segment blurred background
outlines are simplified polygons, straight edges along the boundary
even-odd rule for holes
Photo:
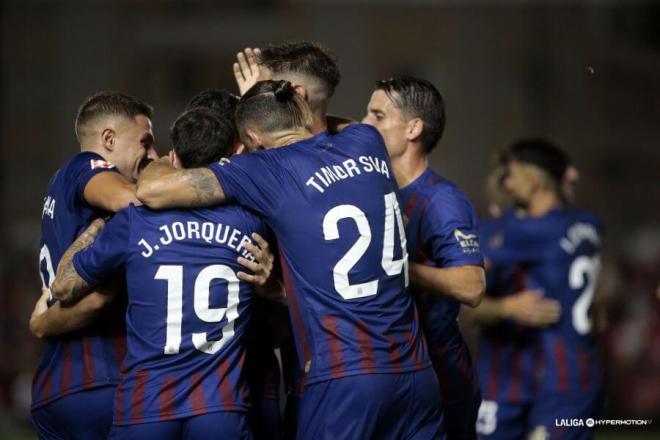
[[[332,113],[362,118],[375,80],[397,74],[411,74],[430,79],[445,96],[448,118],[446,134],[431,158],[432,167],[461,186],[485,217],[488,208],[484,182],[497,151],[521,136],[547,136],[568,149],[581,174],[576,205],[599,213],[606,227],[601,285],[597,300],[608,313],[600,335],[607,367],[608,390],[604,417],[656,419],[652,427],[622,428],[598,431],[598,438],[660,438],[660,301],[656,295],[660,277],[660,7],[657,2],[610,0],[481,0],[414,1],[394,0],[252,0],[215,2],[198,0],[68,1],[6,0],[1,4],[1,134],[0,187],[2,246],[0,273],[0,438],[32,438],[29,422],[30,382],[42,346],[28,334],[27,322],[40,286],[37,264],[42,198],[52,173],[78,149],[72,128],[77,108],[84,98],[102,89],[129,93],[153,104],[157,149],[162,155],[169,150],[168,127],[191,96],[207,87],[235,89],[231,66],[239,49],[288,40],[317,40],[337,55],[343,78],[330,107]]]

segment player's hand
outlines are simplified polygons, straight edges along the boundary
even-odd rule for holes
[[[256,84],[259,73],[259,66],[257,61],[258,57],[261,53],[260,49],[256,48],[246,48],[244,51],[237,54],[237,61],[233,65],[233,71],[239,90],[241,96],[245,94],[250,88]]]
[[[255,263],[243,257],[238,257],[239,264],[252,271],[254,275],[250,275],[244,272],[237,272],[238,278],[242,280],[258,286],[264,286],[270,278],[273,268],[274,260],[274,256],[270,250],[267,242],[258,233],[253,233],[252,238],[257,245],[247,242],[242,246],[255,257]]]
[[[503,313],[505,317],[513,320],[521,324],[533,327],[545,327],[553,324],[557,322],[561,315],[561,307],[559,302],[555,300],[544,298],[542,290],[525,290],[502,299]]]
[[[41,338],[43,335],[39,330],[39,320],[42,315],[48,310],[48,301],[51,296],[50,290],[46,287],[42,287],[42,293],[40,297],[37,301],[33,310],[30,318],[29,325],[31,332],[37,337]]]

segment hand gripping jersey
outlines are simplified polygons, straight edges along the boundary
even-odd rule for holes
[[[123,309],[119,300],[99,317],[94,324],[80,331],[45,340],[45,349],[33,379],[32,398],[32,409],[37,408],[68,394],[104,386],[115,386],[119,379],[119,368],[125,353],[125,333],[123,321]],[[57,171],[49,183],[42,213],[42,231],[39,260],[40,272],[44,285],[50,286],[55,278],[55,271],[64,252],[93,219],[108,213],[90,206],[84,199],[83,192],[90,179],[100,172],[118,172],[114,166],[95,153],[83,152],[74,156]]]
[[[480,335],[478,367],[484,400],[513,403],[530,403],[536,391],[536,373],[541,367],[539,329],[518,324],[510,320],[498,322],[482,327]],[[489,298],[498,299],[525,290],[539,287],[535,280],[530,280],[525,265],[520,262],[508,262],[504,264],[496,264],[492,260],[487,272],[487,289],[486,294]],[[510,237],[504,237],[504,233],[515,235],[517,219],[513,211],[507,211],[502,217],[481,222],[480,232],[481,244],[484,255],[490,260],[505,244],[509,245],[514,240]]]
[[[292,323],[299,358],[307,376],[307,384],[350,375],[415,371],[430,365],[412,297],[406,292],[408,267],[403,223],[397,197],[396,183],[382,138],[374,128],[357,123],[336,135],[324,133],[288,146],[236,157],[211,166],[228,198],[254,210],[263,216],[277,237],[282,258]]]
[[[236,273],[243,268],[236,262],[238,255],[254,260],[243,246],[252,232],[266,235],[264,223],[243,209],[235,206],[218,207],[214,209],[155,211],[131,205],[114,216],[90,247],[75,255],[73,262],[78,273],[90,284],[95,284],[116,275],[117,271],[125,270],[128,295],[128,309],[126,315],[128,350],[115,398],[114,425],[125,425],[169,420],[221,411],[247,411],[246,387],[243,369],[245,357],[245,341],[252,291],[252,286],[238,279]]]
[[[593,333],[593,323],[591,308],[600,266],[600,245],[601,223],[593,214],[575,209],[554,209],[541,218],[511,218],[502,225],[502,246],[491,251],[489,257],[495,266],[505,266],[518,265],[528,278],[528,288],[540,288],[544,290],[544,296],[560,301],[562,313],[558,323],[540,331],[542,379],[539,385],[539,392],[582,393],[601,386],[602,370],[598,359],[596,343]]]

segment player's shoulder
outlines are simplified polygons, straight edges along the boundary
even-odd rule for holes
[[[225,204],[207,208],[197,209],[190,211],[184,211],[218,223],[229,224],[240,229],[250,229],[250,231],[243,231],[249,234],[254,229],[261,229],[264,222],[264,220],[253,211],[237,204]]]
[[[94,152],[84,151],[76,154],[69,158],[62,168],[62,169],[81,170],[106,170],[116,169],[115,165],[105,159],[100,155]]]
[[[438,174],[429,168],[422,177],[423,180],[419,186],[421,190],[431,199],[431,203],[441,206],[445,206],[468,207],[472,209],[472,203],[464,192],[452,181]]]
[[[567,208],[563,210],[564,212],[564,217],[568,227],[569,226],[576,223],[589,224],[596,228],[598,231],[602,230],[602,222],[599,216],[595,213],[591,211],[577,208]]]

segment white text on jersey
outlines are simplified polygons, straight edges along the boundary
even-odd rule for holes
[[[368,173],[376,171],[381,173],[389,179],[390,175],[389,170],[385,161],[377,157],[369,156],[361,156],[358,158],[359,166],[354,159],[348,159],[338,165],[320,167],[306,182],[306,186],[312,186],[322,194],[326,189],[335,182],[359,175],[363,172]]]

